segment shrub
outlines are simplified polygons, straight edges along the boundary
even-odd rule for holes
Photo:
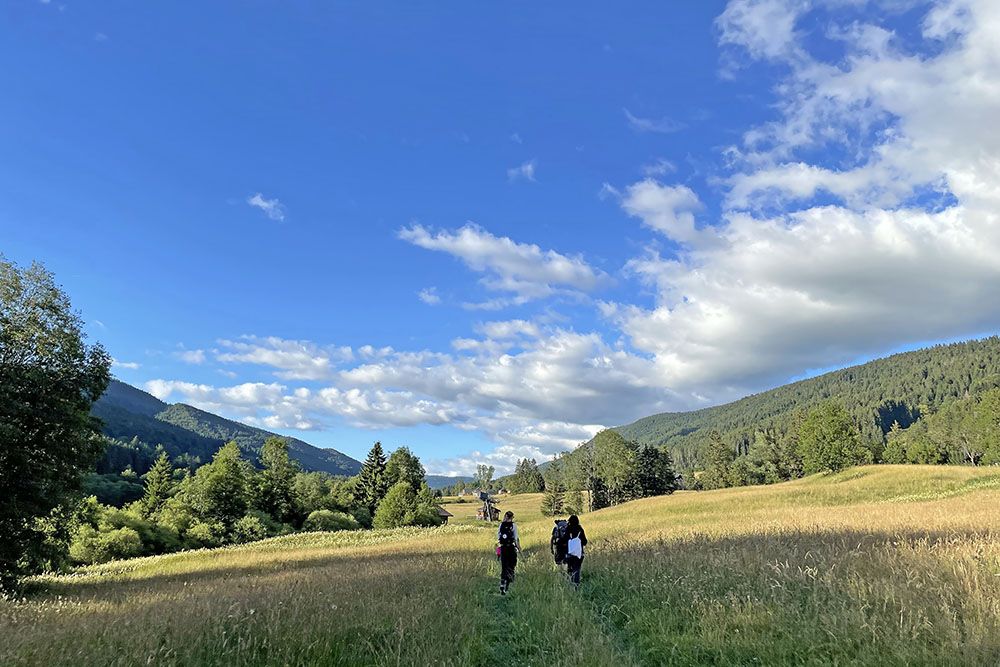
[[[264,521],[259,516],[247,514],[236,522],[233,528],[233,541],[237,543],[245,543],[259,540],[268,536],[268,530]]]
[[[70,546],[70,556],[73,561],[86,564],[103,563],[112,560],[129,558],[141,555],[144,546],[138,533],[132,528],[122,528],[98,530],[90,526],[84,526],[79,530]]]
[[[328,510],[317,510],[310,513],[303,526],[304,530],[309,531],[325,531],[356,530],[362,527],[354,517],[347,513]]]
[[[214,526],[204,522],[194,522],[187,530],[185,534],[186,541],[190,546],[195,548],[204,547],[212,547],[219,546],[222,542],[221,535],[225,528],[220,524]]]

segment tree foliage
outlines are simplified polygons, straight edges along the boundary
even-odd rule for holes
[[[414,455],[408,447],[401,447],[392,452],[386,463],[385,475],[387,488],[390,488],[399,482],[405,481],[413,488],[415,492],[419,490],[425,479],[425,470],[418,457]]]
[[[863,445],[857,427],[844,407],[836,402],[830,401],[812,408],[799,430],[798,452],[802,460],[804,474],[829,471],[835,472],[850,466],[874,462],[874,455],[871,449]]]
[[[99,344],[87,345],[80,316],[72,310],[69,298],[55,283],[53,276],[38,263],[24,269],[0,257],[0,486],[4,495],[0,510],[0,587],[10,587],[32,559],[30,552],[44,541],[36,525],[81,487],[83,473],[91,469],[103,450],[104,440],[95,435],[97,425],[89,413],[93,403],[104,391],[109,381],[110,357]]]
[[[374,515],[379,504],[388,492],[388,483],[386,471],[386,460],[381,442],[376,441],[372,447],[363,465],[358,478],[357,494],[363,505]]]

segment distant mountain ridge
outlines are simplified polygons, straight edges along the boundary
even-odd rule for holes
[[[135,437],[151,446],[162,445],[172,457],[187,453],[207,463],[221,445],[234,439],[247,459],[256,462],[265,439],[273,436],[282,437],[289,442],[289,453],[306,471],[320,471],[335,475],[353,476],[360,471],[361,463],[333,448],[319,448],[296,438],[287,437],[221,417],[186,404],[167,404],[146,392],[118,380],[112,380],[106,392],[93,406],[92,413],[102,421],[104,434],[126,442]]]
[[[187,454],[206,464],[222,444],[235,440],[246,458],[256,463],[265,440],[273,436],[284,438],[289,444],[289,454],[307,471],[319,471],[342,476],[352,476],[359,473],[362,463],[334,449],[317,447],[296,438],[284,436],[228,419],[183,403],[169,404],[142,390],[118,380],[112,380],[104,395],[93,405],[92,413],[102,420],[104,433],[110,437],[127,442],[135,438],[151,446],[162,445],[172,458]],[[471,481],[473,477],[456,477],[440,475],[426,475],[426,481],[431,488],[442,488],[460,481]]]
[[[680,468],[692,468],[699,463],[699,449],[712,431],[717,431],[738,450],[747,448],[757,430],[770,429],[786,432],[800,413],[825,400],[832,399],[842,402],[858,423],[863,439],[880,442],[896,421],[904,429],[928,410],[934,410],[950,400],[976,394],[1000,385],[1000,338],[994,337],[936,346],[897,354],[774,388],[727,404],[686,412],[656,414],[613,429],[627,439],[643,444],[664,447],[669,450]]]

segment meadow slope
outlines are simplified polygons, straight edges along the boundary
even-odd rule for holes
[[[519,515],[525,556],[511,596],[496,595],[492,528],[473,525],[474,503],[451,504],[456,524],[445,528],[288,536],[241,547],[167,555],[88,568],[73,576],[39,578],[27,599],[0,602],[0,664],[90,665],[175,664],[473,665],[848,664],[998,664],[1000,648],[1000,469],[906,466],[873,466],[766,487],[729,489],[646,499],[581,517],[593,542],[584,565],[584,586],[573,593],[553,570],[547,548],[550,520],[538,515],[539,496],[512,496],[503,503]]]

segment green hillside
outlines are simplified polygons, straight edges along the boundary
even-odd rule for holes
[[[896,421],[905,428],[927,411],[932,411],[944,404],[1000,385],[1000,338],[991,338],[939,346],[899,354],[783,386],[724,405],[689,412],[656,414],[614,429],[627,439],[668,448],[680,468],[694,468],[698,463],[698,451],[712,430],[717,431],[738,451],[745,451],[756,431],[771,429],[782,433],[787,432],[801,412],[830,398],[843,402],[857,423],[865,440],[880,442]]]
[[[166,404],[148,393],[114,379],[105,393],[94,405],[92,412],[102,421],[104,434],[121,441],[128,442],[135,438],[149,446],[162,445],[172,458],[187,456],[197,458],[203,463],[209,461],[216,450],[227,441],[235,440],[246,458],[256,461],[265,440],[276,434],[236,422],[184,404]],[[289,453],[305,470],[325,472],[336,475],[355,475],[360,469],[360,463],[336,450],[316,447],[295,438],[285,438],[289,444]]]
[[[816,665],[996,665],[1000,659],[1000,515],[1000,469],[951,466],[871,466],[769,486],[680,493],[633,502],[580,516],[589,538],[581,588],[575,592],[553,565],[547,549],[552,519],[537,514],[539,495],[509,498],[519,520],[523,555],[511,593],[503,598],[496,591],[495,529],[458,514],[475,511],[472,504],[448,506],[464,524],[441,527],[297,534],[245,545],[114,562],[85,568],[71,575],[38,577],[27,599],[0,599],[0,664],[76,665],[311,664],[336,665]]]

